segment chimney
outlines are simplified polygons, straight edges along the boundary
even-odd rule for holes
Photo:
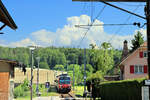
[[[122,58],[123,60],[128,54],[128,49],[127,40],[125,40],[123,44],[123,45]]]

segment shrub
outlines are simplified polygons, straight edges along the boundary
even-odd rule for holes
[[[100,84],[98,83],[104,81],[104,79],[102,75],[101,75],[99,71],[97,71],[97,72],[92,74],[87,78],[86,83],[87,89],[90,93],[91,91],[91,87],[90,89],[91,85],[96,84]]]
[[[19,86],[14,89],[14,98],[20,97],[24,96],[24,91],[21,86],[20,84]]]
[[[29,81],[26,79],[25,79],[23,84],[21,84],[21,88],[22,87],[24,91],[28,91],[29,89],[28,84],[29,86]]]
[[[21,84],[14,89],[14,96],[15,98],[20,97],[26,96],[27,95],[25,91],[28,91],[29,90],[28,83],[29,83],[27,79],[25,79],[23,84]]]
[[[92,93],[93,97],[101,97],[101,100],[140,100],[142,99],[141,96],[142,98],[141,93],[141,88],[143,84],[144,79],[138,79],[134,80],[128,80],[116,81],[112,81],[104,82],[96,84],[93,85],[93,90],[97,92],[94,92]]]

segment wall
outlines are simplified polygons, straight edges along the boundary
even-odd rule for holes
[[[141,50],[141,48],[137,50],[130,56],[129,55],[128,59],[122,64],[125,65],[124,70],[124,77],[123,75],[124,79],[129,79],[142,78],[147,76],[146,72],[144,75],[144,73],[142,74],[131,74],[130,71],[130,65],[136,65],[134,64],[139,65],[147,65],[147,58],[141,58],[139,57],[139,53],[142,49],[142,51],[147,49],[142,48]]]
[[[49,82],[51,83],[49,84],[54,84],[55,77],[56,75],[62,73],[59,71],[58,70],[56,74],[55,71],[51,70],[44,69],[40,69],[39,72],[39,83],[42,84],[46,84],[44,83],[48,81]],[[30,82],[31,76],[31,69],[30,68],[26,68],[26,71],[27,69],[25,76],[24,73],[20,70],[22,69],[16,68],[15,69],[15,74],[14,83],[23,83],[24,79],[28,79]],[[37,69],[33,69],[33,83],[36,84],[37,82]]]
[[[9,94],[9,72],[0,72],[0,100],[8,100]]]

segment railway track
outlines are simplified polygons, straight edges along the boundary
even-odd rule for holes
[[[74,94],[70,92],[66,94],[60,94],[60,96],[61,100],[76,100]]]

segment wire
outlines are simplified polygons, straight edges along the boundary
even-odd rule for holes
[[[78,45],[77,48],[81,47],[80,46],[80,45],[86,36],[88,32],[97,18],[101,15],[107,5],[104,5],[103,7],[98,14],[90,25],[91,25],[84,34],[84,35],[81,39],[81,40]]]
[[[131,23],[133,24],[100,24],[88,25],[75,25],[75,27],[84,28],[86,27],[84,26],[120,26],[125,25],[123,26],[130,25],[135,25],[135,23]]]
[[[108,42],[110,42],[116,35],[116,34],[120,32],[123,27],[124,26],[120,26],[117,31],[116,31],[114,35],[112,35],[112,36]],[[132,16],[133,15],[129,15],[129,17],[125,20],[124,24],[125,24],[129,21]],[[140,7],[138,6],[132,11],[134,12]]]
[[[131,6],[129,7],[134,6],[146,6],[144,5],[139,4],[141,5],[134,5],[125,3],[119,2],[118,3],[125,6]]]

